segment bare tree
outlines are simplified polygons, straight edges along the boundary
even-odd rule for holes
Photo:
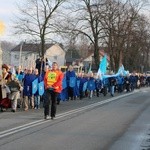
[[[41,56],[44,56],[45,50],[45,44],[46,40],[52,40],[52,38],[50,38],[55,32],[56,34],[57,27],[55,24],[56,20],[58,19],[57,16],[59,7],[66,1],[64,0],[26,0],[24,5],[18,5],[18,8],[20,12],[20,16],[16,19],[15,24],[16,34],[27,35],[32,37],[30,38],[40,41],[41,45]]]
[[[127,42],[126,43],[126,47],[124,49],[124,57],[125,55],[124,62],[125,66],[129,66],[127,67],[132,71],[136,70],[138,71],[142,71],[142,73],[144,69],[146,70],[148,69],[150,64],[149,63],[150,45],[150,39],[149,41],[150,35],[150,22],[148,22],[148,20],[145,16],[141,15],[142,16],[138,16],[138,18],[135,24],[134,25],[134,30],[133,28],[132,32],[128,38]]]
[[[99,64],[99,47],[100,47],[104,45],[109,48],[108,49],[107,51],[110,57],[110,69],[116,71],[123,62],[125,57],[125,51],[127,43],[128,40],[129,42],[130,37],[132,34],[132,30],[134,30],[136,22],[138,18],[140,10],[147,4],[146,1],[142,0],[80,0],[80,2],[76,0],[76,2],[72,2],[69,9],[72,10],[64,17],[66,17],[65,21],[61,21],[63,22],[63,32],[69,32],[69,30],[71,34],[76,34],[77,36],[81,34],[85,36],[89,39],[89,43],[93,45],[93,48],[95,63],[98,68]]]
[[[101,24],[104,28],[106,45],[108,46],[108,52],[110,55],[110,66],[111,70],[117,71],[117,70],[122,63],[123,63],[123,59],[125,58],[124,53],[125,55],[124,51],[126,46],[126,42],[132,34],[132,30],[136,27],[134,27],[139,15],[139,11],[147,4],[143,1],[135,0],[106,0],[105,7],[104,5],[104,10],[105,10],[103,14],[101,14],[100,18]]]
[[[102,30],[101,25],[99,19],[99,11],[98,13],[97,9],[101,10],[101,5],[105,5],[104,4],[103,0],[76,0],[75,2],[71,2],[69,6],[68,5],[70,12],[65,15],[65,19],[62,20],[60,24],[62,28],[63,33],[68,33],[76,35],[77,38],[80,34],[81,35],[85,36],[88,40],[89,45],[92,45],[94,54],[95,62],[96,67],[98,68],[100,59],[99,56],[99,48],[103,34],[102,36],[101,32]]]

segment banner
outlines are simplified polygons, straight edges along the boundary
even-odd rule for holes
[[[66,80],[66,76],[64,76],[62,83],[62,87],[64,90],[67,86]]]
[[[32,82],[32,94],[35,94],[37,92],[38,86],[38,78],[36,79]]]
[[[100,66],[99,67],[102,74],[105,74],[107,69],[107,56],[105,55],[102,59],[101,63],[100,61]]]
[[[87,89],[90,90],[95,90],[96,86],[95,88],[95,81],[93,80],[89,80],[87,85]]]
[[[87,88],[87,83],[89,82],[85,82],[83,85],[83,92],[85,92]]]
[[[44,81],[43,81],[39,83],[38,86],[38,91],[40,96],[42,96],[44,93]]]
[[[107,68],[107,56],[105,55],[102,59],[99,65],[99,68],[97,73],[97,77],[101,79],[103,79],[103,75],[106,74]]]
[[[70,77],[69,84],[70,87],[75,87],[76,83],[76,77]]]

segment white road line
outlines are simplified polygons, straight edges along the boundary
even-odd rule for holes
[[[121,98],[134,94],[135,92],[139,92],[138,91],[134,91],[134,92],[122,95],[115,97],[113,97],[109,99],[102,101],[91,104],[83,107],[79,108],[66,112],[59,114],[56,116],[55,120],[61,118],[74,114],[79,112],[84,111],[88,109],[94,108],[94,107],[102,105],[118,99]],[[0,132],[0,138],[2,138],[12,134],[15,134],[16,133],[27,129],[33,127],[43,124],[49,121],[53,121],[51,120],[46,120],[40,119],[42,120],[39,120],[26,124],[10,129]]]

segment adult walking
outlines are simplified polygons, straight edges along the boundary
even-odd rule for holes
[[[61,93],[62,89],[62,83],[63,77],[63,73],[59,70],[58,66],[59,65],[55,62],[52,63],[52,68],[51,70],[47,70],[45,74],[44,79],[45,91],[43,99],[44,99],[44,118],[46,119],[50,119],[50,116],[48,115],[51,115],[51,118],[52,119],[54,118],[56,114],[57,98],[58,94]],[[50,113],[50,101],[51,103],[51,114]]]
[[[70,97],[72,101],[74,97],[75,100],[75,98],[74,91],[76,83],[75,85],[76,80],[75,82],[76,78],[76,75],[72,65],[70,65],[67,72],[66,73],[66,80],[67,84],[68,96],[68,101]]]
[[[31,68],[29,69],[28,70],[28,71],[24,78],[23,85],[23,93],[24,99],[23,100],[24,106],[24,110],[27,111],[29,107],[29,101],[30,103],[31,109],[34,109],[34,95],[32,93],[32,83],[36,78],[36,77],[33,73],[32,68]]]

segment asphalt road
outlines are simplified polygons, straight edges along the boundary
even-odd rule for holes
[[[101,96],[99,98],[95,97],[91,99],[78,100],[66,102],[61,102],[57,109],[57,115],[55,120],[51,120],[45,121],[43,118],[43,109],[37,110],[30,110],[26,112],[19,110],[15,113],[8,111],[0,114],[0,150],[32,150],[99,150],[148,150],[150,143],[148,139],[150,139],[150,116],[149,118],[150,110],[150,88],[146,88],[138,90],[131,93],[118,94],[114,97],[110,97],[110,94],[105,97]]]

